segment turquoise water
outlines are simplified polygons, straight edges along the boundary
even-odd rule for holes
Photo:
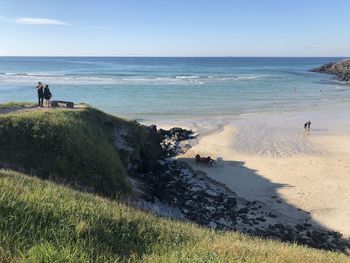
[[[0,57],[0,103],[10,101],[36,101],[35,82],[40,81],[49,84],[55,99],[89,103],[110,113],[131,118],[141,119],[214,116],[232,116],[265,112],[282,112],[314,110],[345,105],[350,102],[350,86],[336,81],[332,76],[308,72],[312,68],[330,62],[336,61],[341,58],[137,58],[63,57]]]

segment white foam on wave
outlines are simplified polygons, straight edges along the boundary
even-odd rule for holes
[[[165,76],[164,77],[158,76],[133,76],[129,77],[108,75],[110,76],[69,74],[46,72],[33,72],[29,73],[23,72],[8,72],[4,73],[0,73],[0,81],[15,83],[31,83],[34,81],[40,81],[49,82],[53,84],[73,84],[78,85],[101,84],[143,84],[178,85],[188,84],[199,85],[209,83],[218,82],[243,81],[254,80],[268,77],[268,75],[247,75],[229,76],[211,75],[207,76],[189,75]]]
[[[236,79],[241,80],[249,80],[263,78],[262,76],[240,76]]]
[[[177,79],[198,79],[202,77],[198,76],[194,76],[181,75],[179,76],[174,77]]]
[[[8,72],[10,73],[2,73],[0,74],[9,75],[17,75],[19,73],[14,73]]]
[[[57,73],[40,73],[42,72],[34,73],[18,72],[6,72],[4,73],[0,73],[0,75],[15,76],[64,76],[67,74]]]
[[[271,75],[265,75],[261,74],[263,75],[247,75],[229,76],[210,76],[209,78],[217,80],[228,81],[245,81],[256,80],[270,78],[275,77]]]
[[[238,115],[240,116],[244,116],[242,117],[247,116],[255,116],[259,113],[253,112],[255,113],[251,112],[252,113],[249,112],[247,113],[242,113]]]

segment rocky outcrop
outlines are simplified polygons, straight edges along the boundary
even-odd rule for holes
[[[158,132],[162,140],[161,144],[165,157],[172,157],[185,152],[185,151],[191,147],[186,141],[188,142],[189,139],[193,139],[196,135],[190,130],[185,129],[177,127],[175,127],[169,130],[159,129]]]
[[[316,68],[310,71],[314,72],[331,74],[336,75],[339,80],[342,81],[350,81],[350,59],[346,60],[334,63],[330,63]]]

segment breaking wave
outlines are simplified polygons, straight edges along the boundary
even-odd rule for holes
[[[164,76],[147,76],[124,74],[73,74],[51,73],[42,72],[36,73],[30,73],[20,72],[16,73],[12,72],[7,72],[3,73],[0,73],[0,81],[18,83],[30,83],[40,81],[49,82],[53,84],[75,84],[79,85],[94,84],[158,84],[164,85],[165,84],[173,85],[190,84],[199,85],[207,83],[220,82],[226,82],[245,81],[262,79],[274,77],[270,75],[218,75],[208,75],[210,76],[202,75],[186,75]]]

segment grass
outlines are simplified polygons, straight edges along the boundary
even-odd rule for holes
[[[8,102],[6,103],[0,104],[0,109],[9,108],[14,108],[29,107],[33,107],[37,105],[35,103],[23,102]]]
[[[50,180],[74,186],[78,189],[82,189],[112,197],[118,195],[130,193],[131,189],[126,179],[125,163],[121,161],[120,156],[112,142],[113,131],[118,128],[128,127],[135,131],[140,130],[140,125],[110,116],[93,108],[88,107],[82,110],[43,110],[0,115],[0,159],[3,166],[14,167],[19,170]],[[17,107],[15,103],[11,107]]]
[[[159,144],[158,137],[152,135],[148,129],[135,122],[125,120],[111,116],[91,107],[87,106],[76,110],[56,109],[23,111],[0,115],[0,165],[16,169],[42,178],[72,186],[78,189],[97,193],[104,196],[112,197],[130,194],[131,188],[127,179],[127,168],[132,163],[137,163],[145,170],[150,170],[156,162],[161,151]],[[134,151],[130,152],[121,150],[117,150],[113,142],[113,135],[118,130],[126,130],[128,135],[127,140]],[[0,104],[4,108],[14,108],[30,104],[22,103]]]
[[[119,202],[106,199],[87,193],[82,193],[54,183],[7,170],[0,170],[0,262],[7,262],[328,262],[350,262],[349,258],[341,254],[317,250],[273,241],[263,240],[235,233],[223,233],[201,228],[192,224],[164,219],[139,211]]]

